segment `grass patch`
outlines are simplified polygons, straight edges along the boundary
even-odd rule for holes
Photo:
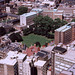
[[[40,42],[41,45],[45,45],[43,44],[48,43],[53,39],[49,39],[45,37],[40,35],[30,34],[26,36],[21,37],[23,38],[23,43],[22,41],[23,45],[25,43],[28,47],[32,45],[37,42]]]

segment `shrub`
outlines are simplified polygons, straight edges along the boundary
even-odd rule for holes
[[[0,36],[2,36],[6,34],[6,31],[4,27],[0,27]]]
[[[23,41],[23,40],[20,34],[18,33],[12,33],[9,37],[13,43],[14,42],[16,41],[19,42]]]

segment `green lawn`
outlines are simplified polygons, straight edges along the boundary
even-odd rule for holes
[[[52,40],[40,35],[30,34],[26,36],[23,36],[23,43],[22,41],[23,45],[25,43],[28,47],[32,45],[36,42],[40,42],[41,45],[43,45],[47,42],[48,43]]]

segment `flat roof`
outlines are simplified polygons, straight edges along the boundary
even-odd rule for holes
[[[55,46],[47,46],[49,47],[45,47],[44,50],[48,52],[51,52],[54,47]]]
[[[57,53],[54,55],[59,56],[65,58],[63,59],[70,62],[75,63],[75,46],[72,46],[72,43],[69,47],[68,45],[67,52],[63,53],[65,54],[59,54]]]
[[[17,61],[15,60],[17,59],[13,59],[13,60],[8,57],[4,59],[2,59],[0,60],[0,64],[12,65],[15,65]]]
[[[61,14],[53,14],[56,15],[63,15]]]
[[[34,8],[31,10],[36,11],[43,11],[43,9],[39,8]]]
[[[65,53],[67,50],[67,49],[61,47],[55,46],[57,47],[54,47],[52,51],[54,51],[61,54]]]
[[[44,1],[41,3],[46,4],[54,5],[56,3],[53,1]]]
[[[72,75],[72,72],[67,71],[63,71],[60,73],[68,75]]]
[[[56,31],[60,32],[64,32],[71,28],[71,26],[68,26],[68,24],[65,25],[55,30]]]
[[[27,54],[18,53],[18,51],[10,51],[7,53],[7,57],[5,59],[1,59],[0,62],[2,64],[11,65],[15,65],[15,64],[17,61],[17,59],[23,59],[26,55]]]
[[[71,44],[75,44],[75,40],[71,42]]]
[[[57,12],[63,12],[65,10],[57,10]]]
[[[23,14],[20,16],[23,16],[28,17],[32,15],[36,15],[38,13],[34,12],[30,12],[28,13]]]
[[[45,66],[44,65],[46,62],[47,61],[39,60],[33,64],[36,66],[40,66],[39,67]]]
[[[29,64],[31,62],[33,58],[33,55],[32,57],[30,56],[31,57],[27,56],[27,59],[23,62]]]
[[[75,75],[75,64],[67,71],[69,71],[73,72],[73,75]]]
[[[44,58],[50,53],[44,50],[40,50],[36,55],[37,56]]]
[[[70,27],[66,27],[66,28],[61,31],[64,32],[71,28],[71,25]]]

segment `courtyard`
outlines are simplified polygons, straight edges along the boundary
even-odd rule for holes
[[[32,34],[30,34],[26,36],[21,37],[23,38],[23,42],[22,43],[27,45],[28,47],[32,45],[37,42],[39,42],[41,45],[41,46],[46,44],[44,43],[49,43],[54,39],[49,39],[44,36]]]

